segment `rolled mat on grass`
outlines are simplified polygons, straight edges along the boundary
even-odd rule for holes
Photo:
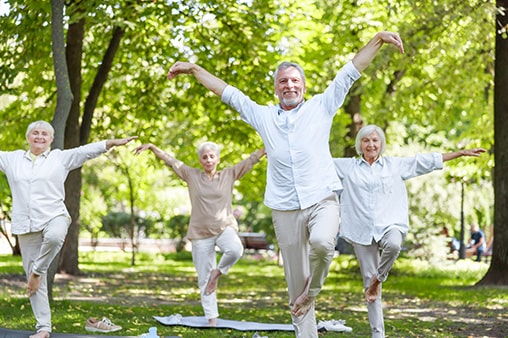
[[[79,334],[61,333],[51,332],[51,338],[94,338],[98,337],[119,338],[139,338],[139,336],[115,336],[103,334],[101,335]],[[27,338],[35,333],[35,331],[31,331],[13,330],[8,329],[0,328],[0,338]],[[165,336],[165,338],[179,338],[181,337],[175,336]]]

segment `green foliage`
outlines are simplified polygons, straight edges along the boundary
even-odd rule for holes
[[[185,238],[188,228],[190,216],[186,215],[175,215],[169,220],[168,225],[169,230],[171,238],[176,238],[180,240],[176,248],[176,252],[180,252],[184,249],[185,243]]]
[[[107,233],[112,237],[123,238],[127,237],[131,238],[129,234],[133,231],[131,223],[131,215],[127,213],[123,212],[111,212],[102,218],[102,230]],[[134,217],[135,226],[134,230],[136,234],[135,238],[139,238],[139,233],[150,233],[151,224],[150,220],[137,216]]]
[[[488,223],[492,217],[491,170],[493,166],[493,103],[494,0],[408,1],[360,1],[346,2],[315,0],[293,2],[282,0],[241,1],[223,0],[179,2],[149,1],[134,2],[122,0],[107,1],[67,2],[65,27],[83,18],[85,25],[81,78],[83,91],[79,104],[83,106],[109,44],[114,28],[121,27],[125,33],[93,115],[90,141],[137,134],[142,143],[151,142],[177,155],[185,163],[197,165],[195,149],[203,140],[211,140],[223,145],[222,165],[226,166],[262,146],[259,136],[233,111],[188,75],[169,82],[165,78],[170,66],[179,59],[195,62],[242,90],[262,104],[274,104],[272,72],[281,60],[299,61],[306,71],[308,96],[321,92],[338,71],[378,30],[399,31],[407,53],[399,55],[392,46],[383,47],[351,92],[361,95],[361,108],[357,117],[368,123],[375,123],[386,128],[392,155],[411,154],[420,151],[445,151],[482,146],[490,152],[476,161],[462,160],[446,165],[446,172],[409,183],[412,233],[407,237],[411,247],[429,246],[420,255],[428,256],[434,250],[428,245],[434,233],[444,225],[457,232],[458,213],[457,184],[451,178],[465,178],[468,183],[466,217]],[[51,10],[49,2],[9,0],[10,13],[0,17],[0,117],[4,128],[0,137],[1,150],[26,149],[24,134],[28,123],[37,119],[51,120],[56,103],[51,46]],[[136,214],[145,214],[153,223],[152,237],[168,236],[166,221],[188,210],[188,200],[181,180],[151,156],[132,157],[129,148],[83,166],[84,180],[80,221],[92,236],[100,236],[100,221],[107,213],[127,210],[132,202]],[[235,186],[236,203],[247,208],[246,225],[273,236],[269,212],[262,205],[267,161],[262,161]],[[353,141],[346,136],[352,118],[341,109],[334,121],[330,142],[332,154],[341,157]],[[9,205],[9,189],[0,183],[2,205]],[[69,126],[70,132],[77,132],[80,126]]]
[[[245,232],[259,232],[265,234],[267,242],[276,246],[277,243],[271,216],[271,210],[262,203],[257,201],[249,201],[248,199],[244,199],[238,202],[239,206],[237,208],[245,213],[238,220],[239,226],[239,230]]]

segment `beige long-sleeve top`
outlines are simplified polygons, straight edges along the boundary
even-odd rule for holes
[[[258,153],[254,152],[246,159],[233,166],[216,172],[211,180],[207,174],[200,169],[188,166],[179,160],[174,158],[169,161],[171,167],[178,176],[187,183],[191,206],[191,213],[187,237],[189,240],[207,238],[219,235],[228,226],[238,230],[238,225],[232,210],[232,194],[235,181],[239,179],[247,173],[260,159]]]

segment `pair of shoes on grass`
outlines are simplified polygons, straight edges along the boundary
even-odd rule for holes
[[[89,318],[86,323],[85,330],[91,332],[98,332],[103,333],[114,332],[118,331],[122,329],[122,327],[114,324],[107,318],[103,318],[102,320],[98,320],[95,318]]]

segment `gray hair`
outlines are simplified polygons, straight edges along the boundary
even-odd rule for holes
[[[277,76],[280,70],[281,70],[293,67],[297,69],[299,72],[301,76],[304,83],[305,85],[306,81],[305,74],[303,69],[299,64],[292,62],[282,62],[276,69],[273,76],[274,78],[274,86],[278,85],[277,84]]]
[[[212,142],[202,142],[198,147],[197,152],[200,159],[201,157],[201,155],[204,150],[211,150],[215,152],[218,157],[220,157],[220,149],[218,145],[216,143]]]
[[[385,150],[386,146],[386,139],[384,131],[378,126],[373,124],[369,125],[367,125],[361,128],[358,133],[356,137],[355,148],[358,155],[362,155],[361,142],[364,137],[366,137],[372,133],[375,132],[378,134],[381,140],[381,148],[379,154],[379,156],[381,156]]]
[[[25,137],[28,138],[28,136],[32,130],[38,128],[48,131],[52,139],[54,136],[55,131],[52,125],[49,123],[45,121],[41,120],[30,123],[29,125],[28,125]]]

